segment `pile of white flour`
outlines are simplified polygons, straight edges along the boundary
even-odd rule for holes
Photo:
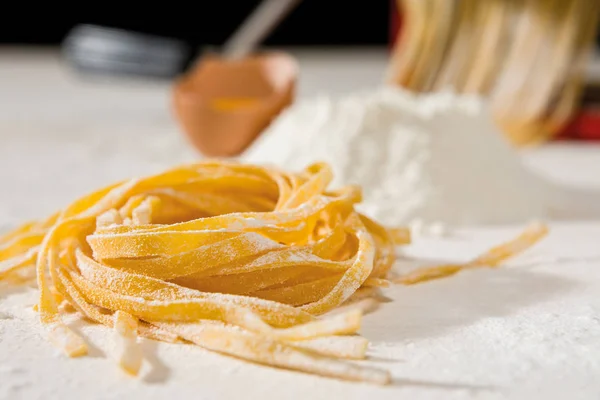
[[[476,98],[459,96],[449,92],[419,95],[393,88],[384,87],[374,91],[356,93],[341,97],[321,97],[298,102],[283,113],[241,158],[245,161],[256,163],[268,163],[295,170],[303,168],[312,162],[325,161],[332,166],[335,176],[334,185],[357,184],[363,188],[364,202],[360,209],[386,225],[408,224],[440,230],[441,227],[504,223],[521,223],[546,216],[549,208],[544,184],[521,164],[520,158],[504,139],[490,118],[482,101]]]

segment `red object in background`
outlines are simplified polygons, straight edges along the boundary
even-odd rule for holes
[[[593,108],[583,109],[577,114],[574,117],[557,136],[555,140],[571,140],[594,141],[600,141],[600,107]]]
[[[557,136],[557,140],[571,140],[594,141],[600,141],[600,88],[597,81],[596,83],[589,83],[584,89],[581,98],[581,107],[566,126]]]

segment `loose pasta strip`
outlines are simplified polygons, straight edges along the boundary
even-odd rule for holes
[[[368,346],[368,340],[359,336],[342,336],[338,337],[319,337],[319,338],[297,341],[289,343],[293,346],[314,351],[322,355],[336,358],[360,360],[365,358]]]
[[[411,232],[409,228],[392,228],[388,230],[394,244],[399,245],[411,244]]]
[[[37,257],[38,248],[32,248],[22,254],[17,255],[11,258],[4,261],[0,261],[0,279],[6,278],[18,271],[34,264]]]
[[[138,322],[133,316],[121,311],[116,311],[114,315],[114,328],[115,355],[119,365],[126,373],[133,375],[137,375],[141,367],[143,358],[141,349],[137,341]]]
[[[396,281],[403,284],[409,285],[450,276],[455,274],[463,270],[484,267],[495,267],[507,259],[527,249],[543,238],[548,233],[548,229],[546,225],[539,223],[534,223],[528,227],[523,233],[516,238],[510,241],[495,247],[466,264],[445,265],[419,269],[413,272],[399,278]]]
[[[47,325],[49,339],[56,347],[61,349],[70,357],[79,357],[88,354],[88,349],[87,345],[82,338],[77,335],[70,329],[61,323],[55,323]]]
[[[367,382],[377,384],[387,384],[392,380],[389,372],[376,368],[356,365],[321,355],[306,348],[303,349],[297,346],[291,346],[279,341],[264,338],[258,335],[227,327],[223,325],[205,324],[200,323],[192,325],[178,325],[158,324],[163,328],[175,332],[182,337],[200,346],[211,350],[241,358],[258,363],[289,369],[308,372],[327,377],[342,378],[347,380]]]

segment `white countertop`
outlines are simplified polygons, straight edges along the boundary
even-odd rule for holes
[[[46,341],[31,309],[35,301],[35,290],[0,287],[0,399],[75,398],[97,399],[214,398],[338,398],[485,399],[600,399],[600,221],[568,221],[552,224],[550,237],[502,269],[473,271],[452,278],[412,287],[393,287],[386,292],[394,300],[366,318],[361,333],[372,341],[372,361],[393,371],[395,384],[384,388],[341,382],[249,364],[188,346],[177,346],[145,341],[144,347],[150,358],[139,381],[125,377],[108,358],[103,342],[105,327],[78,324],[94,346],[91,358],[65,359]],[[75,76],[60,63],[56,53],[50,51],[2,49],[0,59],[0,230],[30,218],[42,217],[88,191],[123,178],[150,173],[198,157],[183,140],[169,113],[169,86],[163,83],[88,81]],[[379,84],[385,65],[385,51],[377,50],[298,52],[301,65],[300,97],[324,91],[339,93]],[[562,184],[600,188],[600,146],[551,145],[524,155],[527,162],[542,174]],[[499,228],[467,230],[452,238],[423,240],[410,247],[409,255],[420,258],[463,261],[518,232],[521,226]]]

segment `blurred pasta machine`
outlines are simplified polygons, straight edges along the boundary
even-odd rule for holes
[[[62,43],[63,54],[67,62],[78,71],[100,75],[120,75],[170,79],[179,75],[197,61],[205,52],[182,40],[126,30],[93,25],[77,25],[69,32]],[[243,22],[223,46],[221,52],[222,58],[238,58],[249,54],[301,0],[263,0]]]
[[[158,78],[172,78],[184,71],[195,57],[195,52],[189,44],[184,41],[125,30],[93,25],[78,25],[71,30],[64,40],[62,46],[63,54],[68,63],[78,71],[91,74],[140,76]]]

